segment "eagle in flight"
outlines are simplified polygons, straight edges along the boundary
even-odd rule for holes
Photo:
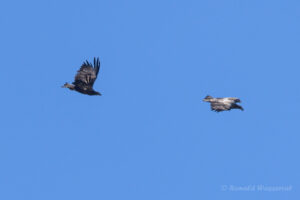
[[[240,99],[232,97],[218,98],[214,98],[208,95],[202,100],[211,104],[211,110],[216,111],[216,112],[225,111],[233,109],[239,109],[243,111],[244,110],[243,107],[237,104],[241,102]]]
[[[92,95],[100,95],[101,97],[101,93],[94,91],[93,86],[94,83],[97,78],[98,73],[100,68],[100,63],[99,58],[94,58],[94,64],[91,64],[91,63],[87,61],[82,64],[75,77],[75,81],[72,84],[66,83],[61,87],[65,88],[69,88],[70,90],[74,90],[83,94]]]

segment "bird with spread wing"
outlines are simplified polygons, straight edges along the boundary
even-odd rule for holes
[[[218,112],[223,111],[227,111],[233,109],[239,109],[243,111],[244,110],[243,107],[237,104],[241,102],[240,99],[233,97],[218,98],[214,98],[208,95],[202,100],[211,104],[211,110]]]
[[[94,91],[93,87],[94,83],[97,78],[98,73],[100,68],[100,62],[99,58],[94,58],[94,62],[92,65],[91,63],[87,61],[82,64],[75,77],[75,81],[72,84],[66,83],[61,87],[65,88],[69,88],[70,90],[74,90],[83,94],[92,95],[100,95],[101,97],[101,93]]]

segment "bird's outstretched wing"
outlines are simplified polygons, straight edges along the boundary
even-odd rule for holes
[[[93,65],[87,61],[82,64],[75,77],[75,81],[72,83],[75,85],[84,88],[92,88],[94,83],[97,78],[98,73],[100,68],[100,63],[99,58],[94,58],[94,65]]]

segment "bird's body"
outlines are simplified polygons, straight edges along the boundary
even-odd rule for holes
[[[66,83],[61,87],[68,88],[71,90],[74,90],[83,94],[92,95],[101,95],[101,93],[94,91],[93,86],[94,83],[97,78],[98,73],[100,68],[100,63],[99,58],[94,58],[94,65],[93,65],[87,61],[82,64],[75,77],[75,81],[72,84]]]
[[[233,109],[237,109],[244,110],[243,107],[235,103],[239,103],[241,102],[240,99],[233,97],[218,98],[214,98],[210,96],[206,96],[203,100],[204,101],[211,103],[211,110],[218,112],[223,111],[225,111]]]

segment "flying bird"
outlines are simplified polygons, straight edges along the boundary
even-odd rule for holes
[[[100,95],[101,97],[101,93],[94,91],[93,86],[94,83],[97,78],[98,73],[100,68],[100,63],[99,58],[94,58],[94,62],[93,66],[90,62],[87,61],[82,64],[75,77],[75,81],[72,84],[66,83],[61,87],[65,88],[69,88],[70,90],[74,90],[83,94],[92,95]]]
[[[243,107],[235,103],[239,103],[241,102],[240,99],[232,97],[220,98],[214,98],[208,95],[202,100],[211,104],[211,110],[216,111],[216,112],[225,111],[233,109],[239,109],[243,111],[244,110]]]

